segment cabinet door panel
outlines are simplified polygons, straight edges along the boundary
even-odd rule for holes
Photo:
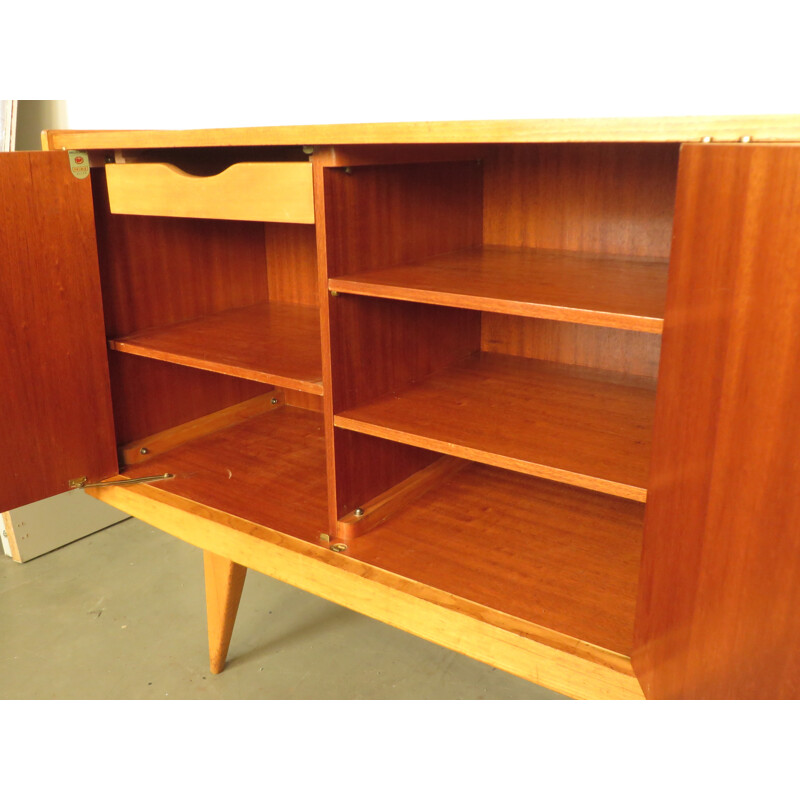
[[[682,151],[658,392],[633,664],[648,698],[800,698],[800,471],[800,145],[726,145],[685,145]]]
[[[90,180],[73,177],[66,152],[21,152],[0,155],[0,394],[0,445],[3,455],[0,476],[0,510],[7,510],[67,490],[69,480],[84,476],[93,481],[115,473],[117,467]]]

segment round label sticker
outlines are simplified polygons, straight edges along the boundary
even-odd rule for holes
[[[90,173],[90,168],[88,154],[83,151],[70,150],[69,153],[70,168],[73,175],[80,179],[86,178]]]

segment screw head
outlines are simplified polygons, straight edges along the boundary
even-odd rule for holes
[[[141,453],[139,454],[145,455],[149,453],[150,452],[148,448],[146,447],[142,447],[139,452]]]
[[[271,404],[274,405],[275,405],[278,403],[278,399],[274,397],[271,400]]]
[[[354,513],[354,516],[359,517],[363,517],[364,513],[364,512],[363,508],[356,508],[353,513]]]
[[[751,136],[747,135],[745,136],[740,137],[739,141],[742,143],[747,143],[751,142]]]
[[[701,141],[704,143],[709,143],[712,141],[712,137],[710,136],[704,136]]]
[[[330,546],[330,550],[339,553],[347,551],[347,545],[342,543],[337,543]]]

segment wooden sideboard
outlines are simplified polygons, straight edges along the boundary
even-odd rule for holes
[[[800,116],[387,124],[190,131],[49,131],[43,152],[0,155],[0,282],[3,463],[0,508],[11,508],[76,487],[204,550],[211,670],[223,669],[247,568],[261,572],[570,696],[585,698],[800,698],[800,223],[800,122]]]

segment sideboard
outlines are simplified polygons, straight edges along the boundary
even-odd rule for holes
[[[43,151],[0,155],[0,379],[2,387],[0,508],[8,509],[68,490],[79,489],[204,550],[211,672],[224,668],[247,568],[268,575],[559,692],[578,698],[800,698],[800,116],[405,123],[174,131],[47,131]]]

